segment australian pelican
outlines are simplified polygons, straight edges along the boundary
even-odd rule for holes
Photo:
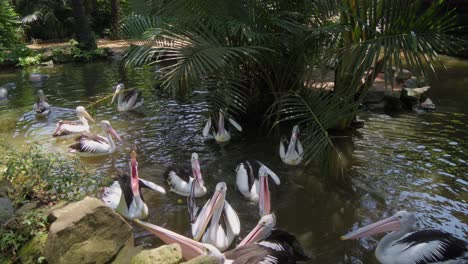
[[[236,173],[236,184],[238,189],[244,197],[254,202],[259,202],[260,214],[261,216],[266,215],[270,213],[270,195],[268,177],[269,175],[273,181],[276,185],[280,185],[280,180],[278,176],[266,166],[260,162],[256,160],[247,160],[242,162],[237,166]]]
[[[33,105],[33,109],[38,116],[47,116],[50,112],[50,106],[47,102],[47,99],[43,91],[44,90],[39,90],[38,93],[38,98],[37,102]]]
[[[303,148],[298,138],[299,129],[298,125],[295,125],[292,130],[292,133],[286,153],[285,150],[285,145],[287,144],[287,140],[283,138],[280,142],[279,154],[283,162],[289,165],[297,165],[301,163],[303,158]]]
[[[448,233],[438,230],[426,230],[409,232],[416,221],[416,217],[411,213],[404,211],[398,211],[395,215],[342,236],[342,240],[352,239],[356,239],[369,236],[375,234],[393,231],[382,238],[376,249],[375,254],[378,260],[383,264],[425,264],[432,263],[457,264],[468,263],[468,247],[466,242]]]
[[[207,192],[202,176],[198,157],[198,153],[192,153],[191,160],[191,168],[193,177],[189,177],[190,172],[181,170],[177,173],[173,170],[169,170],[167,177],[168,182],[171,187],[170,191],[174,192],[180,195],[188,197],[190,195],[192,184],[194,189],[194,197],[198,198],[204,196]]]
[[[89,128],[88,120],[94,122],[94,120],[85,109],[83,106],[79,106],[76,108],[76,112],[78,119],[82,122],[80,123],[72,121],[67,121],[61,120],[56,124],[56,128],[53,133],[54,137],[58,136],[62,136],[72,134],[78,134],[84,132],[89,132]]]
[[[111,103],[113,103],[117,94],[119,94],[118,97],[118,111],[122,112],[136,109],[142,106],[144,101],[143,97],[141,92],[137,90],[125,90],[125,85],[121,83],[116,86],[115,85],[115,90]]]
[[[144,219],[148,217],[148,208],[144,201],[141,190],[143,187],[151,189],[162,194],[166,193],[162,187],[152,182],[139,178],[138,173],[138,163],[136,159],[136,152],[132,150],[130,165],[130,177],[125,173],[120,173],[116,181],[109,187],[105,190],[102,196],[102,199],[106,205],[113,209],[120,214],[129,219]]]
[[[99,122],[104,133],[106,137],[92,134],[86,132],[75,138],[76,143],[69,147],[69,152],[71,153],[78,154],[84,156],[94,156],[101,155],[110,154],[114,152],[116,148],[113,138],[122,141],[120,137],[112,127],[109,121],[105,120]]]
[[[231,206],[226,200],[227,185],[223,181],[217,184],[215,192],[210,200],[208,200],[200,211],[198,215],[191,225],[192,229],[192,234],[195,240],[210,244],[222,251],[226,250],[231,245],[233,241],[240,233],[240,221],[237,214]],[[195,211],[195,208],[189,208],[189,211]],[[197,207],[193,203],[191,206]]]
[[[284,231],[276,229],[272,230],[271,226],[264,225],[263,218],[259,223],[246,238],[250,239],[244,244],[239,246],[232,250],[223,253],[212,245],[196,241],[161,227],[152,224],[137,220],[136,222],[168,244],[176,243],[180,245],[184,259],[189,260],[202,255],[211,256],[218,260],[218,264],[239,264],[278,263],[293,263],[310,259],[304,252],[300,244],[294,236]]]
[[[217,131],[215,131],[213,126],[213,136],[217,142],[221,143],[224,142],[228,142],[231,138],[231,136],[227,129],[226,129],[224,124],[225,120],[224,114],[223,110],[219,110],[217,129]],[[206,137],[208,136],[210,131],[212,127],[212,118],[208,119],[203,130],[203,136]],[[238,131],[242,132],[242,127],[233,119],[229,117],[228,120],[231,125],[235,127]]]

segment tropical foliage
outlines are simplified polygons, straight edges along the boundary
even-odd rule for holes
[[[406,67],[425,76],[431,73],[437,60],[437,53],[453,49],[455,42],[447,33],[454,28],[453,14],[442,8],[443,1],[436,1],[427,9],[421,9],[420,1],[390,0],[361,0],[285,1],[271,0],[259,1],[177,0],[171,1],[149,0],[133,0],[130,5],[135,12],[122,21],[120,32],[132,44],[125,56],[128,65],[161,64],[163,87],[177,95],[189,95],[196,86],[208,90],[207,97],[214,114],[220,108],[226,109],[231,115],[258,117],[262,120],[268,117],[269,124],[273,125],[290,120],[305,127],[307,160],[333,144],[328,131],[333,128],[343,129],[349,125],[358,109],[358,105],[372,84],[378,72],[384,72],[391,76],[392,67]],[[331,91],[320,89],[323,79],[312,73],[334,71],[335,88]]]
[[[0,51],[10,48],[15,45],[19,41],[18,36],[16,31],[19,24],[18,17],[9,0],[0,0]]]

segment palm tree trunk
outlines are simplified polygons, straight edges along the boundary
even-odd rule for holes
[[[75,22],[75,32],[77,40],[81,49],[86,50],[93,50],[97,48],[96,42],[92,31],[86,14],[84,9],[82,0],[71,0],[72,9]]]
[[[111,26],[112,32],[116,33],[115,32],[118,26],[119,14],[119,1],[117,0],[112,0],[110,1],[111,13],[111,19],[110,17],[111,22]]]

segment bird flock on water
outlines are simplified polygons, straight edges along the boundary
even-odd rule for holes
[[[177,243],[181,246],[183,257],[188,260],[203,255],[211,256],[220,263],[252,264],[257,263],[293,263],[310,260],[297,239],[290,233],[276,228],[276,218],[271,208],[270,184],[281,185],[280,177],[263,163],[257,160],[246,160],[239,163],[236,169],[236,188],[245,199],[258,204],[259,221],[252,231],[234,246],[241,232],[241,224],[236,211],[226,199],[227,186],[225,182],[218,182],[212,195],[200,209],[196,204],[196,199],[206,196],[209,192],[204,182],[197,153],[192,154],[190,163],[191,169],[169,168],[165,174],[171,192],[187,198],[188,211],[190,218],[191,238],[176,233],[160,226],[143,221],[148,217],[149,209],[143,198],[142,188],[148,188],[162,195],[166,195],[166,190],[157,184],[139,177],[136,150],[131,151],[129,166],[129,173],[119,172],[112,185],[104,190],[101,198],[105,204],[123,216],[143,227],[166,243]],[[431,230],[411,231],[416,221],[415,215],[405,211],[401,211],[385,219],[358,229],[342,236],[342,240],[358,239],[381,233],[390,232],[380,240],[375,252],[377,260],[384,264],[421,264],[432,263],[457,264],[468,263],[467,242],[445,231]],[[75,138],[75,143],[69,146],[69,153],[86,156],[105,155],[113,153],[116,149],[114,139],[123,141],[107,120],[101,120],[100,125],[103,135],[91,134],[89,122],[96,122],[83,106],[77,106],[76,115],[80,122],[60,120],[51,136],[79,135]],[[242,133],[242,126],[223,110],[218,111],[217,120],[209,118],[201,132],[204,137],[212,137],[219,143],[230,142],[231,136],[230,131],[225,122]],[[295,125],[292,130],[290,141],[284,138],[280,140],[279,155],[283,163],[294,166],[302,162],[304,151],[299,139],[299,126]],[[117,109],[122,112],[140,109],[144,102],[141,91],[135,90],[126,90],[124,84],[118,84],[114,89],[112,104],[117,99]],[[37,116],[46,117],[52,110],[43,91],[38,90],[38,99],[32,108]],[[30,76],[30,82],[47,80],[39,75]],[[5,99],[8,91],[1,89],[0,96]]]

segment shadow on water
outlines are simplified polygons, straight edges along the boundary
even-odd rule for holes
[[[52,152],[67,154],[67,146],[73,142],[73,137],[54,138],[50,136],[58,120],[76,120],[74,108],[79,105],[85,106],[112,93],[112,85],[124,81],[127,87],[143,89],[146,104],[140,111],[133,113],[118,113],[115,105],[110,105],[110,98],[89,109],[96,121],[108,119],[124,140],[113,155],[102,157],[81,159],[91,172],[109,178],[119,169],[126,169],[130,148],[138,146],[140,177],[152,180],[168,188],[162,175],[169,165],[189,165],[191,152],[199,153],[202,173],[209,190],[213,190],[217,182],[224,181],[228,184],[228,199],[239,214],[243,236],[258,222],[257,206],[242,199],[235,189],[235,170],[238,160],[259,159],[281,177],[281,186],[272,190],[273,211],[277,214],[278,226],[296,235],[308,253],[316,257],[315,263],[377,263],[372,253],[378,241],[372,238],[355,241],[340,241],[339,237],[349,230],[389,215],[401,209],[415,212],[419,218],[418,228],[440,228],[467,239],[468,159],[466,144],[468,137],[468,111],[466,103],[468,81],[465,77],[468,63],[456,61],[435,82],[429,96],[439,105],[438,112],[419,114],[405,112],[390,116],[383,114],[365,113],[360,117],[367,122],[364,128],[349,134],[333,134],[338,152],[331,151],[309,165],[293,167],[283,164],[278,155],[279,135],[264,137],[253,128],[241,135],[235,134],[230,144],[219,145],[202,137],[200,132],[205,122],[207,106],[200,95],[182,102],[174,100],[155,90],[157,86],[155,69],[149,67],[125,70],[116,63],[97,63],[34,68],[0,73],[0,84],[15,82],[18,87],[10,90],[8,100],[0,102],[0,136],[19,149],[36,141]],[[189,236],[189,221],[185,198],[169,193],[163,197],[155,193],[143,191],[150,210],[150,221]],[[53,107],[47,119],[37,119],[32,110],[38,88],[43,89]],[[33,86],[26,79],[31,71],[50,75],[46,82]],[[138,227],[138,244],[155,245],[160,243],[157,239],[144,235]],[[92,132],[101,133],[99,126],[93,125]],[[197,204],[202,205],[206,198],[197,199]],[[202,95],[206,91],[195,91]]]

